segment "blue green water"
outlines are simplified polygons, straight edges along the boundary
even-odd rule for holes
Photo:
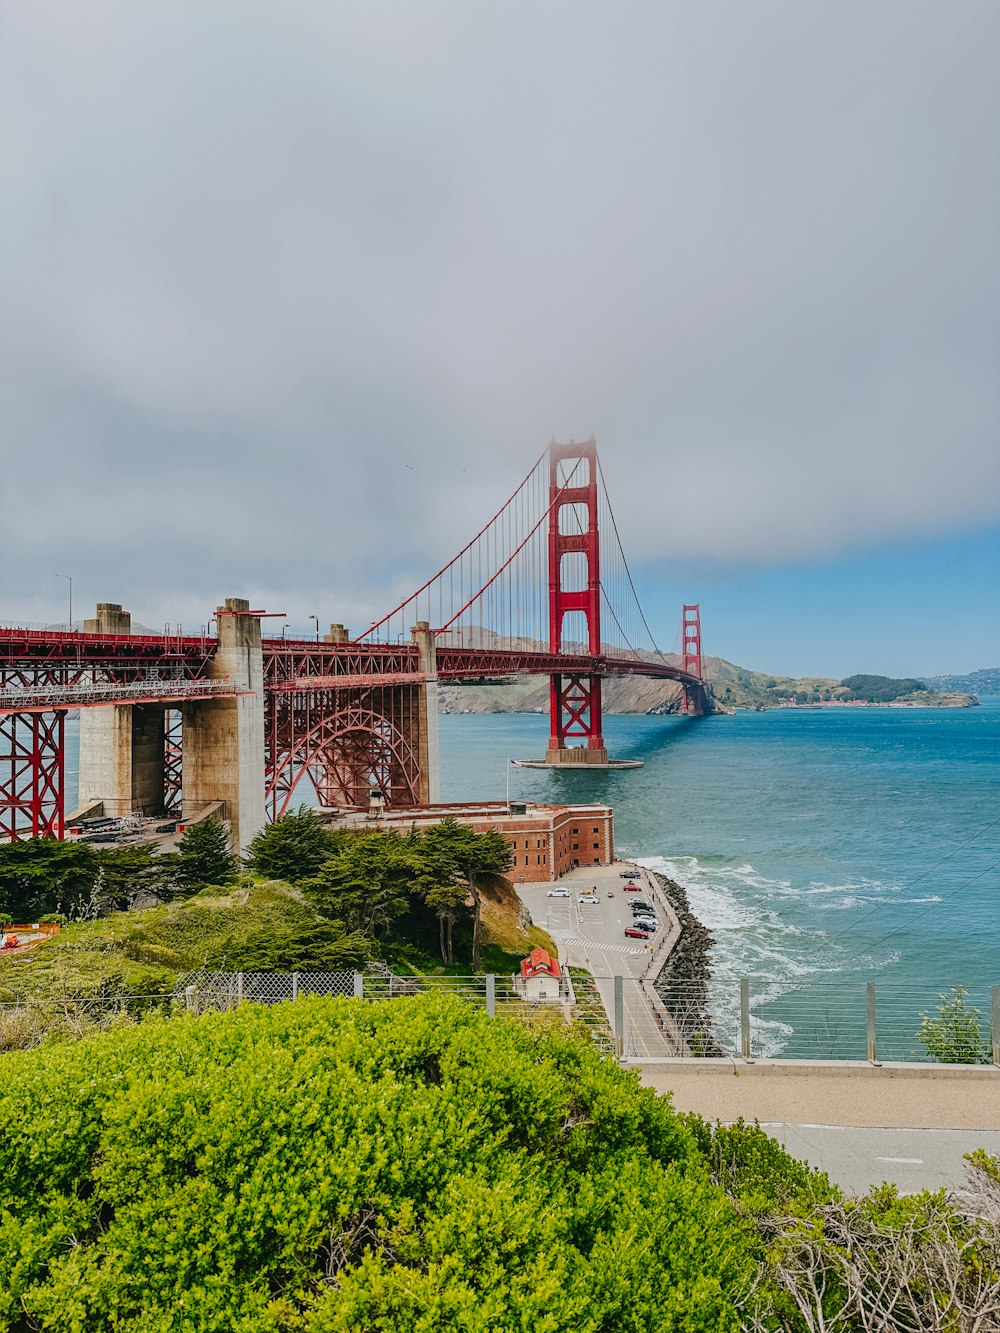
[[[511,796],[556,802],[601,801],[614,806],[618,854],[638,858],[687,886],[693,911],[715,935],[711,964],[721,1004],[734,1008],[738,977],[753,978],[755,1034],[761,1054],[839,1054],[831,1033],[839,1025],[864,1026],[864,982],[876,981],[888,1037],[896,999],[912,1014],[953,985],[965,985],[973,999],[988,1011],[988,986],[1000,983],[1000,698],[973,709],[776,710],[702,719],[620,716],[606,718],[606,738],[614,757],[643,759],[644,768],[617,772],[511,769]],[[507,758],[541,755],[547,735],[547,720],[534,715],[454,716],[442,717],[443,800],[504,796]],[[823,1009],[822,1031],[807,1033],[799,1015],[804,988],[812,988],[811,1014]],[[896,1057],[920,1055],[909,1047]]]

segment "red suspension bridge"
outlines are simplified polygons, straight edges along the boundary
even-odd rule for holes
[[[0,839],[64,834],[65,716],[80,709],[80,807],[110,815],[184,813],[221,803],[242,847],[266,819],[282,815],[304,778],[326,806],[366,806],[373,788],[389,806],[426,804],[437,799],[437,687],[449,683],[504,683],[527,676],[550,678],[549,764],[609,764],[602,728],[601,682],[609,676],[640,675],[678,682],[681,711],[699,715],[712,707],[703,676],[699,606],[684,606],[680,655],[668,656],[657,647],[636,593],[593,441],[550,446],[514,493],[453,560],[355,639],[339,624],[321,641],[261,637],[263,612],[236,598],[218,610],[216,636],[133,635],[130,616],[116,604],[103,604],[81,634],[0,627]]]

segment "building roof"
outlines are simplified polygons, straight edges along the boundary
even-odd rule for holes
[[[561,975],[559,962],[550,956],[547,951],[540,947],[535,947],[527,958],[523,959],[520,964],[521,976],[525,979],[546,973],[557,978]]]

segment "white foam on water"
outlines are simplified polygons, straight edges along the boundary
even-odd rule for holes
[[[871,890],[887,891],[886,885],[862,876],[850,883],[826,884],[815,880],[800,888],[785,879],[764,877],[750,862],[737,865],[707,864],[695,856],[637,858],[638,862],[684,886],[693,915],[715,936],[710,959],[712,977],[709,986],[710,1005],[721,1045],[728,1050],[738,1049],[739,1033],[738,1001],[739,979],[753,977],[751,1004],[754,1050],[765,1058],[779,1055],[795,1034],[792,1025],[766,1015],[767,1006],[801,985],[836,976],[842,969],[845,948],[829,940],[826,930],[783,920],[779,906],[816,898],[815,909],[825,912],[852,910],[879,899]],[[880,959],[869,964],[880,969],[889,961]]]

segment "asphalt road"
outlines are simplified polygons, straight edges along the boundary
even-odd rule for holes
[[[825,1171],[836,1184],[853,1193],[862,1193],[886,1180],[895,1183],[903,1193],[943,1187],[960,1188],[966,1183],[966,1165],[963,1155],[981,1147],[1000,1155],[1000,1131],[977,1130],[870,1128],[804,1124],[764,1123],[760,1126],[795,1157]]]

